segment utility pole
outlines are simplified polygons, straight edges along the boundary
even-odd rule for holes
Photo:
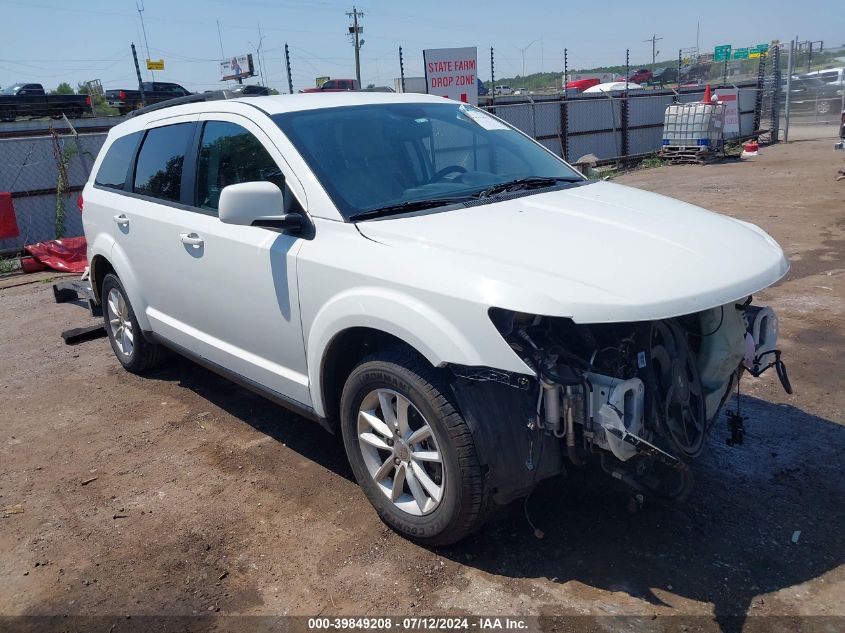
[[[290,58],[288,45],[289,44],[285,43],[284,51],[285,53],[285,57],[289,94],[293,94],[293,90],[291,69]]]
[[[146,51],[148,61],[151,57],[143,18],[143,13],[145,9],[144,6],[143,0],[139,0],[141,1],[136,1],[136,7],[140,18]],[[153,71],[149,69],[148,70],[151,80],[153,77]]]
[[[142,106],[146,106],[146,102],[142,79],[141,72],[138,60],[135,46],[133,41],[131,44],[131,49],[133,57],[139,86],[139,90],[141,97]]]
[[[222,39],[222,35],[220,27],[220,23],[218,19],[216,22],[217,26],[219,45],[220,45],[221,61],[225,59],[225,57]]]
[[[356,78],[360,87],[361,82],[360,63],[360,48],[364,45],[364,40],[359,37],[363,31],[363,27],[359,25],[358,18],[364,16],[364,12],[359,12],[355,6],[353,6],[353,11],[345,14],[352,19],[352,25],[348,26],[349,34],[352,38],[352,42],[354,47],[355,57]]]
[[[643,41],[652,43],[652,65],[651,69],[653,74],[655,68],[656,60],[656,56],[658,52],[656,49],[656,42],[661,40],[664,38],[655,36],[654,34],[651,38]]]

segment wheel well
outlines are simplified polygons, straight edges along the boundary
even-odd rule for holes
[[[106,258],[100,255],[96,255],[92,260],[90,268],[90,272],[92,287],[97,301],[101,303],[101,291],[104,277],[110,273],[116,273],[114,268]]]
[[[321,390],[326,416],[332,425],[336,427],[339,420],[339,408],[342,391],[347,378],[355,366],[364,358],[377,351],[400,346],[410,347],[407,343],[396,337],[383,331],[364,327],[358,327],[345,330],[336,335],[331,341],[323,357],[321,372]]]

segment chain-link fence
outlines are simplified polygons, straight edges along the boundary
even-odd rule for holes
[[[81,217],[76,205],[77,195],[86,182],[95,159],[107,133],[88,134],[57,136],[52,135],[31,137],[0,139],[0,190],[11,194],[19,236],[0,239],[0,253],[19,251],[24,245],[57,238],[83,235]],[[63,170],[67,180],[60,182],[59,173]]]
[[[656,152],[661,147],[665,111],[668,106],[677,103],[689,103],[703,100],[704,88],[688,88],[679,90],[633,90],[573,96],[529,97],[527,101],[486,107],[492,113],[536,139],[552,151],[571,162],[590,154],[603,161],[640,157]],[[738,127],[725,138],[743,139],[758,135],[760,131],[760,91],[755,83],[736,88]]]

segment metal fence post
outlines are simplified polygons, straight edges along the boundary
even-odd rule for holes
[[[629,93],[628,88],[630,72],[630,51],[626,48],[626,64],[625,89],[620,111],[621,119],[621,132],[622,136],[621,143],[621,153],[623,157],[627,157],[629,153],[629,102],[628,104]]]
[[[784,135],[784,142],[788,143],[790,116],[790,107],[791,97],[790,93],[791,87],[791,78],[794,66],[795,40],[790,40],[789,50],[786,85],[785,112]]]
[[[753,132],[759,130],[762,113],[763,99],[763,92],[765,83],[766,61],[768,55],[761,54],[758,62],[757,85],[757,92],[755,102],[755,112],[753,126]]]
[[[400,80],[401,92],[406,92],[405,83],[404,64],[403,55],[403,51],[402,46],[399,46],[399,53],[400,75]]]
[[[780,104],[781,100],[781,88],[782,78],[780,62],[780,45],[774,47],[773,56],[770,61],[772,72],[772,88],[773,92],[772,97],[770,131],[771,142],[775,143],[779,142]]]
[[[560,136],[561,154],[564,160],[569,161],[569,128],[568,113],[569,107],[567,99],[567,90],[566,85],[568,82],[568,49],[564,48],[564,83],[562,97],[560,104]]]

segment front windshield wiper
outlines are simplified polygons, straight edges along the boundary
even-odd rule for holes
[[[549,187],[562,182],[578,182],[583,179],[571,177],[539,177],[533,176],[518,179],[493,185],[476,194],[475,198],[485,198],[505,192],[525,189]]]
[[[356,221],[371,219],[412,211],[421,210],[441,206],[460,203],[471,199],[471,196],[457,196],[455,197],[442,197],[407,201],[395,204],[359,212],[349,216],[349,220]]]

